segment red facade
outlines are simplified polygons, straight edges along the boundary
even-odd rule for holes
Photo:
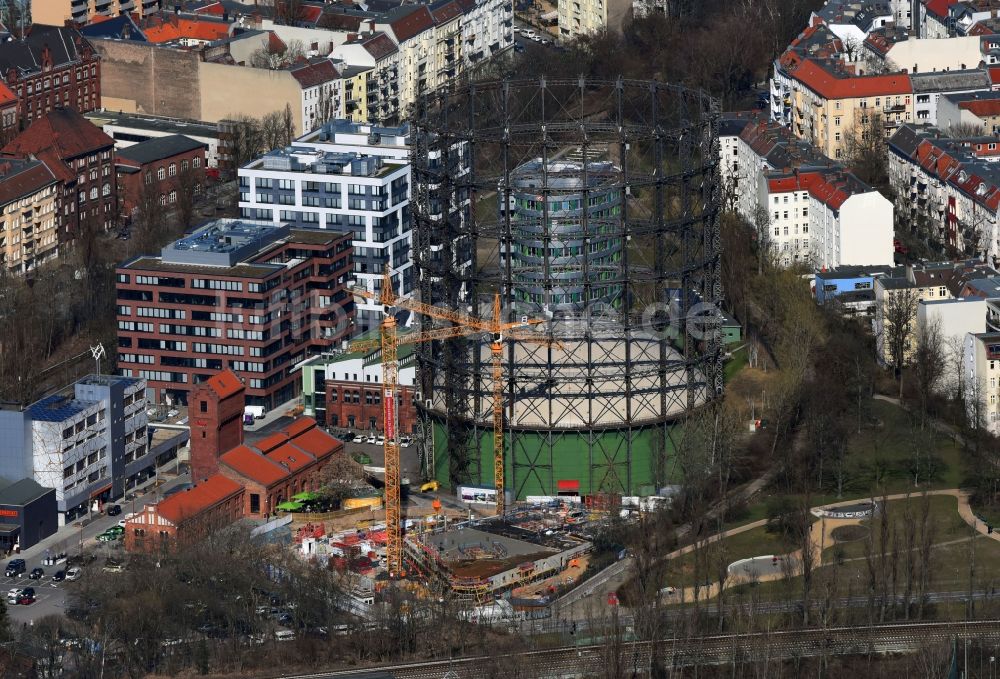
[[[224,371],[197,386],[192,390],[189,405],[191,477],[196,482],[206,479],[219,471],[218,459],[223,452],[241,445],[243,441],[243,418],[245,403],[245,388],[236,375],[230,371]]]
[[[132,159],[126,155],[129,149],[118,152],[116,160],[116,171],[122,214],[127,218],[131,218],[139,205],[145,191],[159,202],[159,205],[167,209],[173,208],[180,198],[183,191],[192,189],[198,194],[205,182],[206,154],[206,147],[202,145],[195,149],[185,150],[146,161]]]
[[[345,381],[326,381],[326,425],[360,431],[385,432],[382,397],[383,393],[383,385],[379,384]],[[415,432],[417,417],[413,400],[414,388],[409,386],[399,386],[400,393],[396,400],[396,407],[401,435],[411,434]]]
[[[291,229],[288,236],[230,268],[165,263],[159,257],[140,257],[124,264],[117,271],[119,367],[125,374],[145,377],[159,400],[167,395],[184,404],[194,386],[226,368],[235,372],[245,384],[247,403],[271,409],[297,395],[300,375],[292,370],[299,361],[338,345],[349,337],[354,310],[345,285],[350,273],[351,235],[329,230]]]

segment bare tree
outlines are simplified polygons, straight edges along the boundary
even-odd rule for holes
[[[940,319],[934,319],[919,330],[913,357],[912,367],[918,399],[921,430],[926,427],[930,413],[930,407],[946,369],[946,360],[942,335]]]
[[[770,263],[773,253],[773,249],[771,233],[771,221],[770,214],[766,206],[758,205],[754,208],[752,227],[756,242],[756,249],[758,268],[758,276],[762,275],[766,264]]]
[[[884,193],[889,193],[890,189],[888,177],[888,162],[885,121],[882,112],[860,107],[854,113],[854,125],[844,132],[842,151],[843,161],[859,179]]]
[[[899,398],[903,396],[903,368],[910,359],[918,299],[917,291],[908,287],[901,289],[887,289],[882,307],[880,311],[882,316],[881,341],[885,349],[885,359],[894,370],[899,380]]]
[[[195,168],[189,162],[182,164],[174,183],[174,189],[176,193],[176,211],[179,222],[180,230],[186,230],[192,226],[196,199],[201,192],[204,173],[200,168]]]

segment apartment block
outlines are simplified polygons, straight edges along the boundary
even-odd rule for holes
[[[368,290],[378,290],[385,267],[390,267],[397,292],[406,296],[412,292],[412,230],[409,207],[410,193],[410,169],[407,161],[381,155],[368,155],[362,152],[336,152],[324,150],[338,145],[328,141],[273,151],[239,169],[240,206],[242,217],[346,232],[352,235],[351,269],[353,278]],[[355,334],[377,328],[381,319],[381,306],[364,299],[356,308]],[[365,143],[370,147],[379,146],[368,142],[381,139],[378,128],[372,128]]]
[[[87,23],[99,17],[115,17],[131,13],[143,17],[159,12],[164,0],[44,0],[32,3],[31,9],[32,21],[36,24],[43,24],[53,26],[62,26],[69,21],[80,24]]]
[[[31,160],[5,159],[0,162],[0,269],[20,273],[25,273],[56,257],[59,251],[59,222],[60,190],[59,181],[41,161]]]
[[[292,398],[297,392],[298,377],[292,372],[296,363],[339,344],[350,336],[354,315],[353,302],[345,287],[350,276],[351,234],[337,230],[299,227],[273,221],[223,219],[210,222],[163,248],[159,256],[139,256],[122,264],[117,271],[119,367],[124,373],[146,379],[156,399],[187,403],[192,388],[221,370],[231,369],[245,381],[248,403],[271,408]]]
[[[567,0],[558,4],[558,27],[560,40],[568,40],[605,31],[620,32],[625,20],[631,15],[633,8],[633,0]],[[642,8],[639,13],[649,13],[645,3],[639,3]]]
[[[55,489],[61,526],[89,512],[91,503],[121,497],[127,489],[146,478],[148,470],[155,468],[155,456],[150,454],[146,413],[145,380],[111,375],[90,375],[64,389],[24,408],[0,409],[0,428],[5,444],[0,460],[0,476],[13,479],[32,478],[42,486]]]

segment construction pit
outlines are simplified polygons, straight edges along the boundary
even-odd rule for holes
[[[448,589],[456,599],[481,604],[503,597],[508,598],[516,606],[543,606],[579,581],[586,569],[586,557],[592,546],[590,542],[566,529],[540,528],[537,519],[530,515],[520,518],[483,520],[473,525],[461,524],[447,529],[407,537],[408,558],[423,575]]]

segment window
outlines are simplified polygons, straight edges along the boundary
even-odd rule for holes
[[[168,197],[168,202],[172,204],[177,202],[177,191],[175,190],[171,190]]]
[[[195,168],[200,168],[201,164],[201,159],[200,157],[196,157],[192,159],[192,167]]]
[[[110,195],[111,191],[111,187],[109,183],[105,183],[102,188],[102,196],[106,197]]]
[[[250,513],[260,513],[260,495],[256,493],[250,493]]]
[[[152,183],[152,173],[148,171],[145,174],[145,184],[149,185],[150,184]]]
[[[177,172],[177,166],[174,162],[169,164],[169,169],[168,174],[172,177],[176,176]]]
[[[165,169],[162,166],[157,169],[157,179],[163,181],[166,177],[166,173]]]
[[[98,195],[98,189],[96,186],[90,189],[90,197],[93,201],[93,199],[97,199]]]

